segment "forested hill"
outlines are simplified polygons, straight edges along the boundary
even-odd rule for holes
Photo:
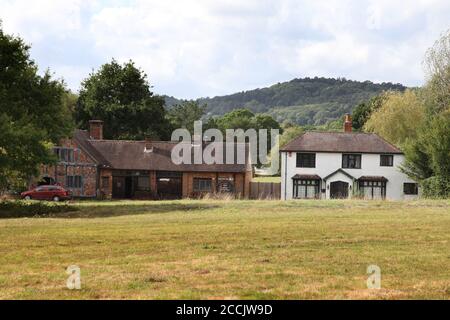
[[[219,97],[198,99],[199,103],[207,103],[207,112],[211,115],[221,115],[237,108],[247,108],[256,113],[268,113],[281,123],[287,121],[303,125],[320,125],[336,119],[349,112],[359,103],[386,90],[405,90],[404,85],[388,83],[376,84],[369,81],[361,82],[342,79],[316,78],[304,78],[276,84],[270,87],[252,90]],[[166,97],[166,102],[168,107],[181,101],[171,97]]]

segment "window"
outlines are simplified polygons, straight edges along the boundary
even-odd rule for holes
[[[137,179],[137,190],[142,191],[150,191],[150,177],[148,176],[139,176]]]
[[[315,168],[316,164],[316,154],[312,153],[297,153],[297,167],[302,168]]]
[[[386,198],[386,182],[384,181],[359,181],[359,189],[361,196],[363,196],[365,200],[381,200]]]
[[[393,155],[380,155],[380,166],[388,167],[392,167],[393,165]]]
[[[234,188],[234,179],[232,178],[227,178],[219,177],[218,181],[217,190],[218,192],[225,193],[229,193],[233,192]]]
[[[418,184],[416,183],[404,183],[404,194],[409,195],[418,195]]]
[[[194,192],[211,192],[212,190],[212,179],[204,178],[194,178],[193,184]]]
[[[318,199],[320,196],[320,180],[306,180],[294,179],[293,182],[293,198],[298,199]]]
[[[78,189],[82,188],[82,177],[80,176],[67,176],[67,187],[69,188]]]
[[[342,168],[355,169],[361,169],[361,155],[359,154],[343,154],[342,161]]]
[[[68,148],[54,148],[54,151],[58,158],[61,162],[73,163],[74,161],[74,149]]]

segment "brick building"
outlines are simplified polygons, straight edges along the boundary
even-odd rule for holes
[[[239,198],[248,197],[253,171],[246,148],[245,164],[185,164],[177,165],[172,162],[171,157],[172,149],[178,144],[173,142],[108,140],[103,139],[103,122],[95,120],[90,122],[90,130],[76,130],[72,138],[62,141],[60,146],[54,149],[60,161],[56,166],[42,166],[39,179],[47,184],[58,184],[71,191],[74,197],[87,198],[126,199],[173,199],[197,197],[210,193],[227,193]]]

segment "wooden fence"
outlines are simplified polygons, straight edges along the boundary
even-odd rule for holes
[[[250,187],[250,199],[260,199],[277,200],[281,199],[281,183],[254,182],[251,182]]]

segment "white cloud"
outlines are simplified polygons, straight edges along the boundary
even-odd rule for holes
[[[20,34],[33,44],[33,54],[41,67],[49,67],[59,75],[66,77],[71,87],[78,88],[77,84],[89,71],[114,57],[121,61],[132,59],[147,72],[156,92],[183,97],[211,96],[259,87],[295,77],[312,76],[329,76],[363,80],[403,82],[408,85],[419,85],[423,80],[421,62],[425,51],[442,32],[449,28],[450,3],[446,0],[413,0],[407,2],[396,0],[373,0],[361,1],[339,0],[321,1],[269,0],[227,1],[223,0],[119,1],[96,1],[92,2],[77,0],[57,1],[16,1],[0,0],[1,17],[6,31]]]

